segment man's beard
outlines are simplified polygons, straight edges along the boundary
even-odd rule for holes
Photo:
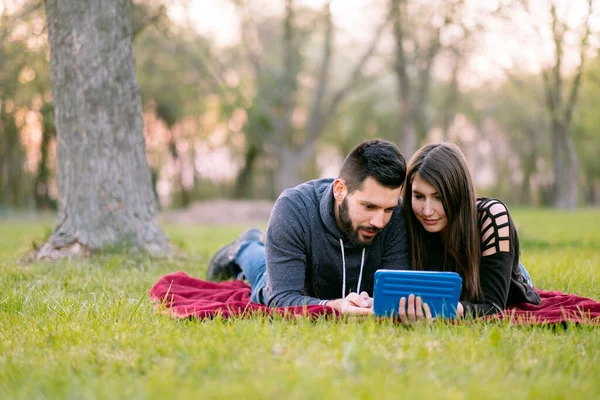
[[[360,225],[354,229],[349,213],[347,198],[344,199],[338,208],[339,217],[343,234],[345,235],[345,239],[353,246],[359,246],[366,247],[371,246],[381,229],[371,226]],[[374,236],[366,240],[361,240],[359,234],[360,229],[366,230],[370,232],[375,232]]]

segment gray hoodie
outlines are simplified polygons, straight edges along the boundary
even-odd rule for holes
[[[333,179],[329,178],[310,181],[283,192],[277,200],[271,213],[266,234],[267,304],[271,307],[278,307],[323,304],[327,300],[343,298],[350,293],[366,291],[372,296],[375,271],[379,269],[409,269],[409,254],[407,233],[400,204],[393,212],[391,219],[384,229],[380,232],[369,247],[357,247],[345,242],[345,238],[337,226],[334,212]]]

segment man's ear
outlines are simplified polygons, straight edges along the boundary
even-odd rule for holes
[[[344,180],[340,178],[338,178],[334,180],[333,185],[333,190],[335,199],[339,202],[343,201],[346,196],[348,192],[348,190]]]

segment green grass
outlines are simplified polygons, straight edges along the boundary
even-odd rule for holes
[[[600,327],[587,326],[531,327],[510,326],[506,323],[436,324],[408,328],[370,319],[326,320],[289,320],[259,318],[230,320],[175,320],[155,312],[146,292],[161,276],[181,269],[196,277],[204,276],[207,262],[216,249],[236,236],[243,226],[166,227],[172,242],[186,251],[186,258],[157,260],[140,255],[127,256],[112,254],[89,259],[56,263],[21,264],[18,260],[53,227],[51,222],[0,222],[0,399],[164,398],[342,398],[347,399],[394,398],[586,399],[600,397]],[[538,286],[600,299],[600,210],[584,210],[573,213],[560,213],[549,210],[513,210],[522,238],[522,258]]]

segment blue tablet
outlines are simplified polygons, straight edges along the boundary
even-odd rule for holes
[[[459,300],[462,284],[462,278],[457,273],[451,272],[417,271],[393,270],[376,270],[373,296],[374,300],[373,306],[374,314],[378,316],[397,316],[400,298],[407,297],[411,294],[421,297],[424,302],[429,306],[433,317],[452,318],[456,317],[456,308]]]

